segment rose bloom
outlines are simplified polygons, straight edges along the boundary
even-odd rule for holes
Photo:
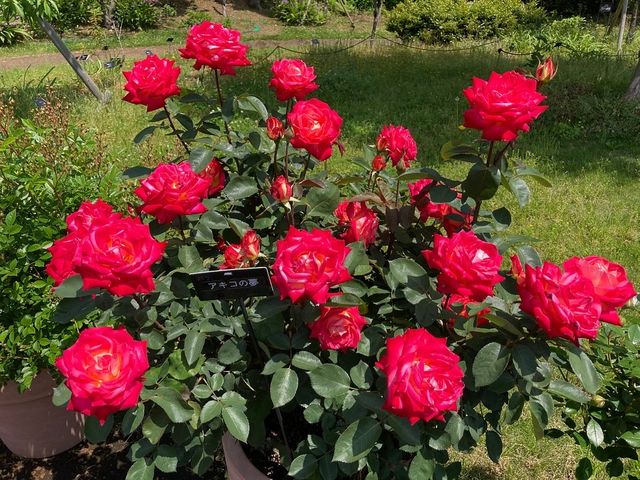
[[[290,143],[296,148],[303,148],[320,161],[328,159],[332,154],[332,146],[337,142],[341,132],[342,118],[324,102],[317,99],[310,99],[296,103],[287,117],[294,135]]]
[[[216,195],[224,189],[226,180],[225,173],[222,165],[217,159],[213,159],[207,166],[205,169],[198,174],[200,177],[210,182],[207,195],[210,198]]]
[[[473,232],[465,231],[460,231],[449,237],[445,237],[438,234],[434,235],[434,245],[432,250],[424,250],[422,254],[431,268],[440,270],[437,279],[437,289],[440,293],[460,295],[474,301],[482,301],[493,293],[494,286],[505,278],[498,274],[502,259],[495,244],[480,240]]]
[[[292,185],[290,184],[285,176],[277,176],[270,188],[270,193],[272,197],[282,203],[285,203],[289,201],[292,195]]]
[[[208,196],[211,180],[203,178],[194,172],[188,162],[182,162],[178,164],[161,164],[148,176],[134,192],[143,202],[142,212],[156,217],[158,223],[164,224],[169,223],[179,216],[203,213],[208,210],[202,202]]]
[[[631,299],[637,295],[632,283],[628,280],[626,272],[623,266],[598,256],[590,256],[584,258],[574,257],[564,262],[563,266],[566,272],[577,273],[590,281],[593,285],[595,295],[602,307],[601,321],[621,326],[621,321],[616,309],[624,306]]]
[[[77,211],[67,216],[66,220],[68,231],[73,232],[84,233],[91,229],[93,225],[104,223],[117,219],[122,216],[118,213],[114,213],[112,206],[98,198],[95,202],[83,202]]]
[[[151,266],[162,257],[166,244],[156,241],[150,233],[149,226],[144,224],[138,218],[124,217],[92,228],[78,243],[73,260],[73,270],[82,276],[84,290],[102,287],[114,295],[123,296],[139,293],[149,293],[155,288]]]
[[[429,191],[432,187],[439,184],[431,179],[422,179],[408,185],[411,197],[411,203],[416,206],[420,213],[420,221],[424,222],[430,218],[439,221],[449,236],[461,229],[470,229],[473,219],[472,213],[464,213],[450,205],[445,203],[435,203],[430,200]],[[458,199],[462,196],[460,192],[456,192]]]
[[[296,59],[281,59],[273,62],[272,67],[272,71],[273,77],[268,86],[275,91],[276,96],[279,101],[286,101],[293,98],[297,100],[302,100],[310,93],[316,90],[319,86],[313,81],[317,78],[314,72],[314,67],[307,66],[302,60]]]
[[[267,136],[272,140],[276,141],[284,136],[284,127],[282,121],[275,117],[269,116],[266,122]]]
[[[159,57],[155,55],[151,55],[140,61],[135,62],[131,71],[123,72],[127,82],[123,88],[129,93],[122,99],[133,104],[138,104],[145,105],[148,112],[165,107],[167,98],[180,94],[180,89],[176,83],[181,71],[180,67],[174,66],[175,62],[171,60]]]
[[[256,233],[254,230],[248,230],[244,235],[241,241],[241,246],[244,257],[250,261],[255,261],[259,257],[260,253],[261,238]]]
[[[474,77],[472,86],[465,89],[464,94],[468,101],[470,107],[464,114],[464,126],[482,131],[482,138],[491,141],[502,141],[509,142],[517,139],[519,131],[529,132],[530,128],[530,123],[544,112],[548,107],[540,104],[547,98],[537,91],[537,80],[526,77],[514,71],[510,71],[503,74],[492,72],[488,81]]]
[[[454,311],[452,307],[458,306],[462,307],[457,315],[466,319],[470,318],[469,307],[472,306],[478,305],[478,302],[475,302],[465,297],[453,294],[447,297],[445,296],[442,301],[443,308],[450,311]],[[475,314],[476,320],[476,325],[479,327],[488,326],[489,322],[485,315],[490,314],[492,310],[487,307],[482,309]],[[452,319],[449,325],[452,329],[456,321]]]
[[[331,295],[328,290],[332,287],[347,281],[352,278],[344,264],[346,258],[350,251],[344,241],[334,238],[330,231],[315,229],[310,232],[290,227],[286,237],[276,242],[276,257],[273,266],[273,280],[280,293],[281,299],[290,298],[293,303],[310,300],[318,304],[324,304]]]
[[[535,77],[539,84],[544,84],[550,82],[555,76],[557,72],[557,67],[554,63],[552,57],[548,57],[543,63],[539,64],[537,68]]]
[[[387,125],[381,131],[377,139],[377,147],[379,151],[383,151],[387,153],[391,159],[393,166],[399,166],[404,169],[409,168],[410,163],[417,159],[417,145],[410,132],[407,128],[401,126]]]
[[[325,350],[345,350],[351,348],[356,348],[361,338],[361,330],[367,323],[366,319],[361,316],[357,307],[322,307],[320,317],[313,322],[309,326],[311,332],[310,337],[316,339],[320,342],[320,347]]]
[[[372,161],[372,170],[377,172],[380,171],[384,170],[386,166],[386,162],[385,158],[381,155],[376,155]]]
[[[230,244],[224,248],[223,254],[224,258],[224,262],[220,265],[219,269],[229,269],[240,268],[244,260],[242,250],[242,246],[239,244]]]
[[[77,273],[74,269],[73,261],[79,243],[81,239],[79,234],[73,233],[55,241],[52,246],[48,248],[51,258],[45,269],[46,273],[54,280],[54,286],[59,286],[63,281]]]
[[[549,338],[564,338],[577,344],[580,338],[594,339],[597,335],[600,325],[600,319],[602,308],[595,293],[593,285],[590,280],[575,272],[563,272],[559,266],[546,262],[541,266],[534,268],[528,265],[523,269],[517,256],[512,256],[513,273],[521,299],[521,310],[531,315],[535,318],[538,325],[546,333]]]
[[[462,395],[464,388],[463,379],[464,375],[458,364],[460,358],[446,346],[446,339],[435,337],[423,328],[407,329],[403,335],[386,339],[386,352],[375,365],[387,376],[387,392],[383,408],[395,415],[408,418],[412,425],[420,420],[429,421],[433,419],[443,421],[445,411],[458,411],[458,400]]]
[[[137,341],[124,329],[114,329],[110,327],[86,328],[81,332],[77,341],[70,347],[66,349],[56,361],[56,366],[65,379],[66,386],[71,390],[71,398],[67,405],[67,410],[78,411],[85,415],[96,417],[102,426],[110,414],[136,407],[144,380],[143,376],[149,368],[146,341]]]
[[[379,220],[375,212],[367,207],[365,202],[354,202],[345,201],[340,202],[334,213],[338,220],[340,225],[348,225],[348,228],[342,236],[347,243],[351,243],[357,241],[362,241],[366,247],[375,242],[376,235],[379,224]]]
[[[235,75],[235,67],[252,65],[246,56],[249,46],[240,43],[240,31],[226,28],[220,24],[204,21],[199,24],[193,25],[187,34],[185,47],[179,50],[181,56],[186,59],[195,59],[194,69],[199,70],[204,66],[219,70],[221,75]]]

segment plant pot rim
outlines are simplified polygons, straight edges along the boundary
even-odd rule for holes
[[[266,475],[258,470],[251,462],[244,451],[240,442],[232,436],[229,432],[225,432],[222,438],[222,442],[227,472],[230,480],[271,480]]]

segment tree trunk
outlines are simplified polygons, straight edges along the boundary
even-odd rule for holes
[[[638,57],[638,63],[635,70],[633,78],[626,93],[624,97],[625,100],[635,100],[640,99],[640,51]]]
[[[638,10],[639,10],[640,0],[636,0],[634,6],[633,14],[631,23],[627,38],[627,43],[631,43],[633,40],[637,26]]]
[[[37,20],[39,24],[59,51],[75,72],[95,97],[102,103],[106,103],[110,97],[102,93],[99,88],[82,67],[70,50],[67,47],[50,23],[42,18],[38,18]]]
[[[376,0],[374,6],[374,16],[371,34],[371,38],[375,37],[379,23],[380,23],[382,11],[383,4],[383,0]]]
[[[626,22],[626,16],[628,8],[628,4],[629,0],[623,0],[621,14],[617,46],[617,51],[619,54],[622,50],[622,47],[624,38],[624,34]]]
[[[100,5],[102,12],[102,21],[103,27],[109,29],[115,26],[113,15],[115,8],[116,0],[99,0]]]

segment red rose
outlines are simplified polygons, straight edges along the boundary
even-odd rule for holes
[[[437,280],[437,290],[444,294],[456,294],[480,302],[493,293],[494,286],[505,278],[498,274],[502,259],[495,245],[481,240],[473,232],[461,231],[449,237],[445,237],[438,234],[434,235],[434,245],[432,250],[424,250],[422,253],[430,267],[440,270]]]
[[[444,412],[449,411],[458,411],[457,403],[464,390],[463,373],[458,364],[460,358],[448,349],[445,338],[436,338],[423,328],[405,330],[403,335],[386,340],[386,352],[375,365],[387,376],[387,392],[383,408],[396,415],[408,418],[412,425],[419,420],[429,421],[433,419],[444,421]]]
[[[180,94],[180,89],[176,83],[181,71],[180,67],[174,66],[175,62],[164,58],[160,58],[155,55],[151,55],[141,61],[135,62],[131,71],[123,72],[123,74],[127,80],[124,89],[129,93],[122,99],[133,104],[141,104],[146,106],[148,112],[165,107],[166,99]]]
[[[345,201],[340,202],[334,213],[338,220],[340,225],[348,225],[349,227],[342,236],[348,244],[357,241],[362,241],[366,247],[375,241],[377,231],[379,224],[379,220],[375,212],[367,207],[365,202],[354,202]]]
[[[73,232],[84,233],[91,229],[94,224],[106,223],[110,221],[121,217],[120,213],[114,213],[112,206],[98,198],[95,202],[83,202],[77,211],[67,216],[66,221],[69,232]]]
[[[386,166],[386,162],[385,158],[381,155],[376,155],[372,161],[372,170],[375,171],[383,171]]]
[[[202,202],[208,195],[210,184],[210,179],[202,178],[195,173],[188,162],[182,162],[178,164],[160,164],[141,184],[134,192],[143,201],[142,212],[156,217],[158,223],[164,224],[169,223],[179,216],[203,213],[208,210]]]
[[[273,77],[269,83],[269,87],[274,90],[279,101],[286,101],[293,98],[298,100],[302,100],[310,93],[317,89],[318,85],[314,81],[316,78],[313,67],[307,66],[302,60],[296,59],[281,59],[273,62],[272,69]]]
[[[248,230],[244,235],[241,241],[242,252],[245,258],[253,262],[259,257],[260,253],[261,239],[254,230]]]
[[[272,197],[282,203],[285,203],[289,201],[292,195],[292,187],[285,176],[277,176],[270,188],[270,193]]]
[[[590,256],[583,258],[574,257],[562,263],[565,271],[578,274],[587,279],[593,284],[595,295],[602,307],[601,321],[618,325],[622,324],[616,309],[624,306],[629,300],[637,295],[632,284],[628,279],[625,269],[620,265],[598,256]]]
[[[569,272],[563,272],[561,268],[547,261],[540,267],[534,268],[526,264],[524,271],[518,257],[512,256],[513,272],[521,299],[521,310],[533,316],[549,338],[564,338],[577,344],[579,338],[594,339],[597,335],[600,324],[599,320],[602,310],[591,281],[580,274]]]
[[[149,368],[146,342],[134,340],[126,330],[107,327],[97,327],[83,330],[75,343],[64,351],[56,361],[57,368],[66,379],[66,385],[71,391],[71,397],[66,410],[78,411],[85,415],[96,417],[103,425],[110,414],[136,407],[144,380],[143,375]]]
[[[539,84],[544,84],[550,82],[555,76],[557,72],[557,67],[554,63],[552,57],[548,57],[543,63],[539,64],[537,68],[535,77]]]
[[[474,217],[471,212],[465,214],[448,204],[444,203],[435,203],[431,201],[429,194],[430,189],[435,186],[440,184],[430,179],[422,179],[408,185],[411,197],[411,203],[417,207],[420,212],[420,221],[423,222],[430,218],[439,221],[449,236],[461,229],[470,229]],[[456,192],[458,199],[463,195],[459,192]]]
[[[211,198],[224,189],[226,180],[225,173],[223,167],[217,159],[213,159],[207,166],[205,169],[198,174],[199,176],[209,182],[210,182],[207,194],[207,197]]]
[[[185,48],[179,50],[182,57],[186,59],[195,59],[194,69],[199,70],[204,66],[219,70],[221,74],[235,75],[235,67],[252,65],[246,56],[249,46],[240,43],[240,32],[235,30],[226,28],[220,24],[207,21],[203,22],[192,26],[187,35]]]
[[[465,297],[455,294],[444,297],[442,301],[443,306],[446,310],[453,311],[452,307],[459,305],[462,308],[458,314],[461,317],[468,319],[470,315],[469,308],[479,304]],[[487,326],[490,321],[484,316],[491,313],[491,309],[487,307],[480,310],[475,313],[476,320],[476,324],[478,327]],[[453,328],[454,321],[452,321],[449,326]]]
[[[157,242],[150,233],[149,226],[144,224],[137,218],[125,217],[94,227],[82,238],[77,247],[73,261],[73,270],[82,276],[84,289],[103,288],[115,295],[124,296],[139,293],[148,293],[154,290],[153,274],[150,267],[162,257],[166,244]]]
[[[60,285],[63,281],[77,273],[74,269],[73,260],[79,243],[81,238],[77,233],[72,233],[62,238],[56,240],[48,250],[51,254],[51,258],[45,269],[46,273],[53,279],[55,287]]]
[[[225,260],[223,264],[218,268],[225,269],[240,268],[254,265],[260,254],[261,240],[254,230],[248,230],[243,236],[240,244],[231,244],[225,247],[223,253]]]
[[[330,231],[315,229],[309,232],[290,227],[285,238],[276,243],[276,257],[273,267],[273,281],[280,292],[281,299],[289,298],[294,302],[310,300],[318,304],[324,304],[331,295],[328,291],[331,287],[347,281],[352,278],[343,264],[350,250],[343,241],[333,237]]]
[[[284,127],[282,121],[275,117],[269,116],[266,122],[267,136],[272,140],[276,141],[284,136]]]
[[[398,166],[403,169],[409,168],[411,162],[417,159],[417,145],[410,132],[407,128],[400,126],[389,125],[382,128],[377,140],[377,147],[379,151],[383,151],[387,153],[391,159],[393,166]]]
[[[341,132],[342,118],[325,103],[317,99],[312,99],[304,101],[300,101],[295,104],[288,116],[288,120],[294,135],[290,143],[296,148],[303,148],[320,161],[328,159],[332,153],[332,145],[336,144]]]
[[[224,263],[220,265],[219,269],[232,269],[241,267],[244,259],[242,252],[242,246],[239,244],[231,244],[226,246],[223,253],[224,257]]]
[[[544,112],[549,107],[540,105],[546,98],[537,91],[537,81],[512,71],[501,74],[492,71],[488,81],[474,77],[472,86],[465,89],[464,94],[471,108],[464,112],[464,126],[482,131],[482,138],[492,141],[504,141],[509,142],[516,139],[519,131],[529,132],[531,122]]]
[[[308,325],[311,331],[310,337],[318,340],[322,349],[327,350],[345,350],[349,348],[356,348],[361,338],[361,331],[366,322],[365,318],[361,316],[357,307],[350,307],[346,308],[338,307],[322,307],[320,317]]]

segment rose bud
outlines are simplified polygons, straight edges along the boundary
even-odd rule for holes
[[[271,139],[275,141],[283,137],[284,135],[284,127],[282,121],[281,121],[275,117],[271,116],[266,121],[267,136]]]
[[[284,176],[278,176],[276,178],[271,186],[270,193],[274,198],[282,203],[285,203],[289,201],[292,195],[292,186]]]
[[[544,84],[550,82],[555,76],[557,72],[557,65],[553,61],[552,57],[547,57],[547,59],[542,63],[537,66],[535,77],[539,84]]]
[[[310,333],[310,337],[317,339],[320,343],[321,350],[345,350],[351,348],[356,348],[361,338],[361,330],[367,323],[365,319],[361,316],[357,307],[329,307],[323,306],[319,317],[309,325]]]
[[[241,241],[241,247],[242,253],[247,260],[253,261],[257,259],[260,254],[260,238],[254,230],[248,230],[244,235]]]
[[[242,249],[241,245],[237,244],[229,244],[225,249],[223,253],[225,261],[220,265],[219,269],[230,269],[237,268],[241,267],[244,259],[242,253]]]
[[[382,171],[386,166],[386,161],[384,157],[380,155],[376,155],[372,161],[372,169],[375,171]]]

